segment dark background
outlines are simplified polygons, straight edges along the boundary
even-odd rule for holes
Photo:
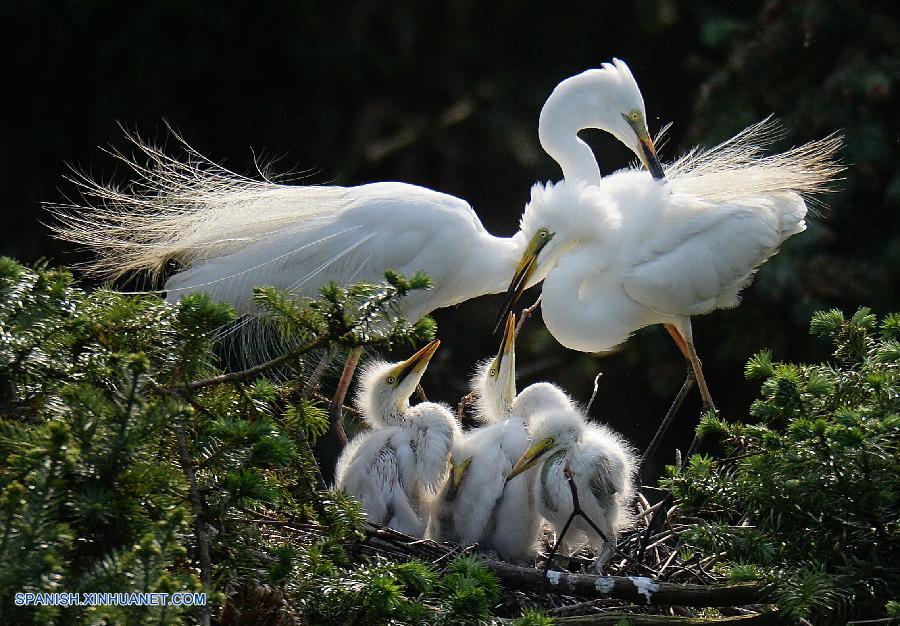
[[[897,1],[702,2],[667,0],[577,3],[513,2],[213,2],[209,0],[144,2],[7,0],[0,3],[4,116],[0,140],[0,192],[3,206],[0,252],[29,263],[45,257],[61,265],[85,259],[85,255],[49,238],[40,202],[60,201],[75,191],[63,178],[69,163],[105,180],[123,175],[98,147],[125,144],[120,125],[163,140],[166,120],[199,151],[243,174],[254,171],[254,158],[279,158],[276,171],[310,171],[308,182],[354,184],[390,179],[416,183],[468,199],[494,234],[512,235],[532,184],[561,176],[537,142],[537,118],[542,103],[558,81],[617,56],[627,61],[642,87],[652,132],[668,121],[675,122],[661,156],[667,161],[692,145],[713,143],[774,112],[787,128],[783,148],[842,129],[848,142],[841,156],[850,168],[832,195],[824,197],[806,232],[788,241],[781,253],[764,266],[740,307],[694,320],[695,338],[714,397],[727,417],[744,417],[757,387],[743,379],[743,365],[751,354],[768,346],[778,359],[822,359],[828,355],[807,333],[809,315],[818,308],[837,306],[849,312],[864,304],[881,313],[898,309],[900,162],[900,32]],[[582,355],[558,347],[536,317],[528,322],[519,345],[520,386],[542,379],[557,381],[583,403],[590,397],[595,372],[604,371],[592,415],[612,423],[643,449],[683,378],[685,365],[661,327],[645,328],[613,355]],[[475,361],[496,351],[490,328],[500,298],[489,297],[435,313],[444,343],[423,383],[431,398],[456,403]],[[626,165],[631,156],[610,137],[587,133],[605,173]],[[673,446],[686,447],[699,403],[694,396],[658,460],[671,461]]]

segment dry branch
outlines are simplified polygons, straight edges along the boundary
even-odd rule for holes
[[[483,558],[484,563],[496,574],[507,587],[527,591],[555,592],[586,597],[605,597],[625,600],[644,605],[671,605],[709,607],[739,606],[763,602],[767,593],[767,585],[759,583],[714,584],[708,585],[676,584],[639,577],[603,576],[550,571],[546,577],[539,569],[518,566],[495,560]]]
[[[650,626],[671,624],[686,625],[733,624],[739,626],[760,626],[778,623],[778,611],[767,609],[758,613],[738,616],[718,617],[691,617],[638,614],[619,612],[555,618],[553,623],[561,625],[613,625],[623,623],[633,626]]]

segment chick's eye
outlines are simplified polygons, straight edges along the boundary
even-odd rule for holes
[[[549,445],[553,445],[555,442],[555,438],[553,437],[548,437],[547,440],[547,444]]]

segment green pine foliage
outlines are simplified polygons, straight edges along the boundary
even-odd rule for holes
[[[706,521],[683,534],[689,545],[727,553],[731,562],[725,569],[732,581],[768,577],[777,585],[773,597],[788,619],[806,619],[818,623],[838,623],[850,617],[884,615],[900,587],[900,353],[897,348],[900,333],[900,315],[888,315],[881,320],[863,307],[848,319],[838,310],[819,312],[812,317],[811,333],[834,342],[833,361],[811,366],[773,362],[771,352],[762,352],[750,359],[745,370],[748,378],[761,380],[761,396],[750,409],[754,423],[732,422],[707,414],[697,430],[706,437],[718,437],[725,450],[724,458],[694,455],[683,473],[669,467],[669,484],[686,509],[699,513]]]
[[[501,591],[497,578],[475,559],[460,557],[440,571],[422,561],[397,562],[363,552],[365,514],[353,497],[318,487],[318,466],[312,450],[330,426],[325,405],[305,385],[323,350],[336,351],[361,346],[417,344],[433,338],[436,328],[429,318],[412,325],[398,315],[397,303],[412,291],[431,287],[427,276],[404,277],[389,271],[382,285],[326,286],[317,300],[297,300],[269,287],[255,291],[265,325],[287,351],[269,368],[256,368],[225,376],[215,337],[235,317],[231,308],[195,294],[172,306],[154,296],[125,295],[104,289],[87,292],[76,286],[70,273],[42,266],[30,268],[0,258],[0,623],[195,623],[208,615],[213,621],[282,624],[473,624],[490,622]],[[14,606],[15,592],[207,592],[210,607]],[[546,624],[529,612],[522,624]]]

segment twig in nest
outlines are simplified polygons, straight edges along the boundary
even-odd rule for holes
[[[318,389],[321,378],[325,370],[331,362],[333,358],[332,350],[329,348],[325,353],[313,371],[304,384],[301,394],[301,399],[307,399]]]
[[[534,303],[521,311],[519,320],[516,326],[515,331],[515,335],[517,338],[519,334],[524,323],[534,312],[541,302],[542,294],[540,294]]]
[[[457,414],[458,420],[461,425],[464,419],[466,410],[469,404],[473,403],[477,394],[474,390],[469,393],[463,396],[460,400],[458,407]]]
[[[589,415],[593,403],[596,397],[598,391],[599,381],[600,377],[604,374],[602,372],[598,372],[594,379],[593,388],[592,394],[586,408],[585,413],[587,415]]]
[[[589,525],[597,532],[603,541],[608,543],[609,539],[606,536],[588,516],[581,509],[573,474],[567,460],[564,470],[571,493],[572,501],[572,511],[550,551],[547,558],[544,569],[544,574],[546,575],[557,551],[575,517],[579,516],[586,520]]]

